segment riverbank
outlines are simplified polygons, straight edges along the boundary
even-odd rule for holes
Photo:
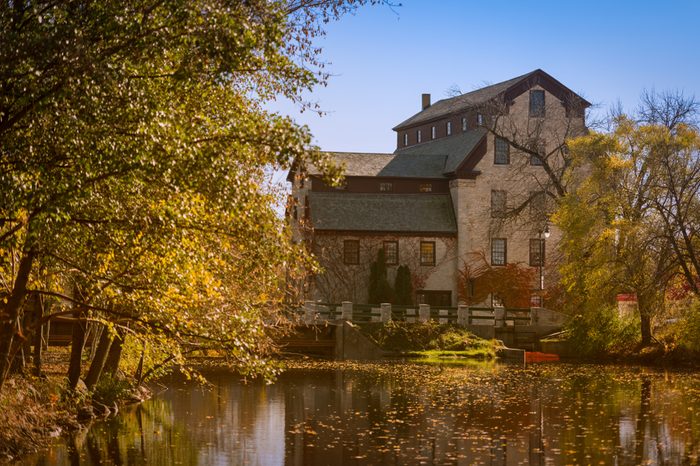
[[[106,380],[94,393],[89,394],[81,382],[75,393],[68,393],[66,386],[66,375],[69,355],[67,348],[51,348],[43,354],[43,376],[16,375],[9,377],[0,393],[0,464],[11,463],[18,458],[47,446],[52,439],[68,432],[84,428],[94,419],[116,415],[120,407],[126,404],[143,401],[150,396],[150,392],[144,386],[133,390],[127,380],[121,379]]]

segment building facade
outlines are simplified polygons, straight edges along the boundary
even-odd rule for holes
[[[292,185],[288,214],[295,236],[311,249],[324,269],[307,284],[307,299],[335,302],[346,300],[366,304],[370,264],[376,259],[379,248],[384,250],[391,283],[397,267],[403,264],[410,269],[416,302],[437,305],[456,305],[465,292],[465,284],[460,282],[460,270],[482,263],[490,268],[516,264],[535,269],[539,279],[533,281],[533,305],[542,305],[537,301],[546,275],[553,272],[559,234],[548,222],[549,208],[569,183],[566,139],[584,134],[587,101],[540,69],[513,79],[431,104],[429,94],[421,95],[421,110],[395,127],[397,147],[394,153],[326,153],[333,161],[345,169],[345,182],[340,186],[328,186],[317,168],[294,166],[287,177]]]

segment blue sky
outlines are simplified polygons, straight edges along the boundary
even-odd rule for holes
[[[619,100],[627,110],[635,108],[643,89],[681,90],[700,99],[700,0],[658,1],[513,1],[405,0],[393,11],[385,6],[363,7],[354,15],[345,17],[327,27],[327,36],[319,42],[332,75],[327,87],[318,88],[308,98],[319,103],[328,114],[321,118],[310,112],[299,113],[294,106],[279,102],[271,107],[310,127],[317,144],[324,150],[375,152],[392,152],[395,147],[395,134],[390,128],[420,110],[420,93],[431,92],[433,102],[445,97],[449,87],[456,84],[464,91],[511,78],[541,68],[604,110]]]

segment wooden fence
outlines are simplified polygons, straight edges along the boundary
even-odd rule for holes
[[[512,326],[533,325],[537,319],[533,309],[527,308],[496,308],[460,306],[456,307],[432,307],[426,304],[422,304],[415,306],[403,306],[386,303],[376,305],[345,302],[338,304],[307,301],[301,311],[305,323],[310,324],[342,319],[358,323],[398,321],[411,322],[425,322],[432,320],[445,324],[450,323],[461,325]]]

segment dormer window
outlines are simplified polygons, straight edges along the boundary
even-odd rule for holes
[[[403,144],[404,146],[408,146],[408,134],[406,133],[404,133],[403,138]]]
[[[417,143],[421,143],[422,141],[422,134],[421,130],[417,130]]]
[[[477,125],[479,126],[483,126],[484,124],[484,119],[482,114],[481,113],[477,113]]]
[[[446,124],[446,133],[448,136],[452,134],[452,129],[451,122],[448,121]]]
[[[466,117],[462,117],[461,120],[462,127],[462,131],[467,131],[468,127],[467,119]]]
[[[545,94],[544,90],[530,90],[529,111],[529,117],[545,117]]]
[[[436,128],[437,127],[433,126],[431,128],[431,139],[436,139]]]

